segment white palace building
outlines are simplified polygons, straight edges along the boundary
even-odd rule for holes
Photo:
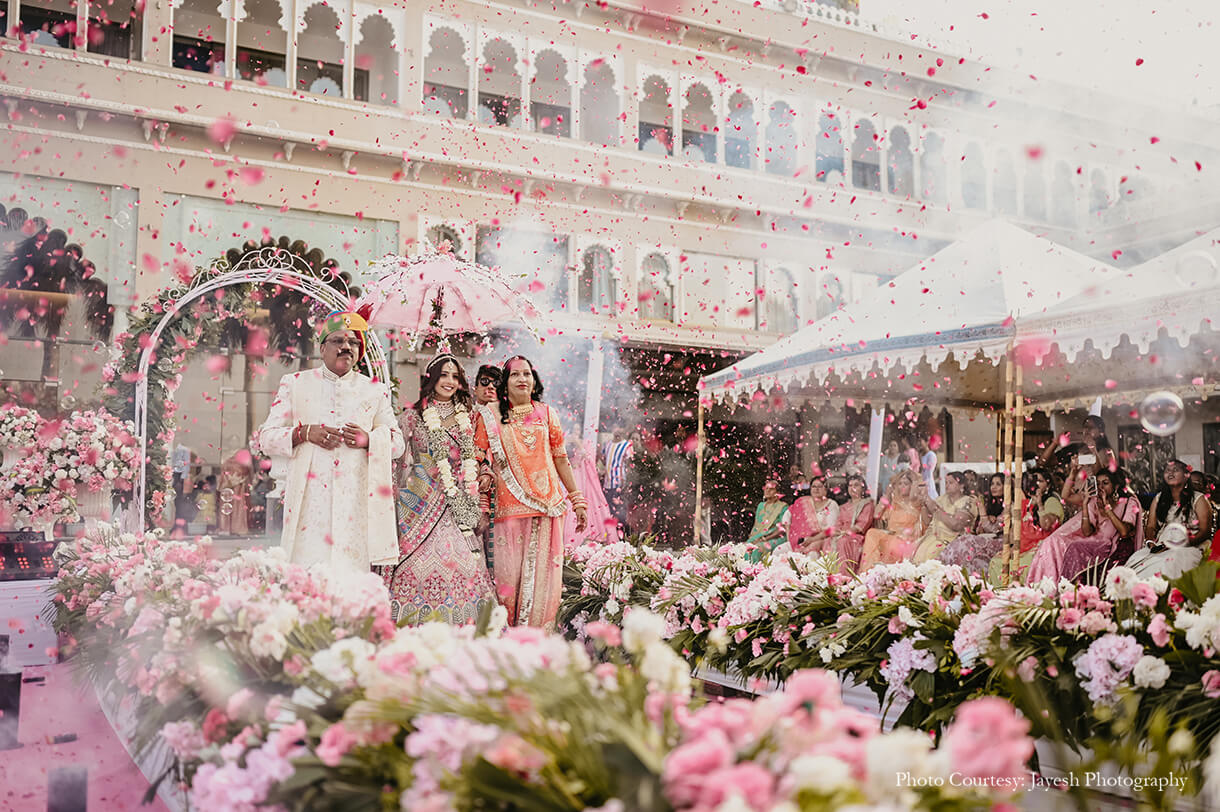
[[[690,420],[697,378],[874,291],[877,286],[995,217],[1119,268],[1149,260],[1220,224],[1220,195],[1204,179],[1220,165],[1216,111],[1160,107],[1008,72],[937,48],[869,17],[868,4],[732,0],[658,8],[631,0],[394,0],[382,6],[351,0],[4,0],[6,38],[0,40],[0,196],[9,242],[42,229],[62,232],[52,246],[78,246],[115,310],[113,332],[123,329],[128,307],[249,241],[284,238],[336,263],[358,283],[370,260],[444,239],[460,254],[529,280],[554,336],[577,330],[601,340],[639,387],[643,409],[656,420]],[[246,369],[237,356],[226,373],[193,363],[181,389],[180,439],[212,467],[246,444],[249,427],[259,425],[282,367]],[[63,404],[91,402],[107,350],[78,302],[50,341],[13,332],[0,348],[3,383]]]

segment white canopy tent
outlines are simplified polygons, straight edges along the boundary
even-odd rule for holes
[[[730,403],[756,391],[801,388],[833,390],[841,397],[933,398],[999,402],[1003,388],[997,384],[995,365],[1005,357],[1017,334],[1018,321],[1047,313],[1092,291],[1119,284],[1128,274],[995,219],[887,283],[868,300],[841,309],[769,347],[701,380],[702,401]],[[952,357],[958,363],[947,386],[936,380],[936,370]],[[965,368],[981,356],[989,370],[962,377]],[[891,374],[898,367],[904,374]]]
[[[1220,297],[1220,229],[1131,271],[1122,271],[1000,221],[992,221],[893,280],[869,300],[840,310],[768,348],[700,381],[700,427],[704,407],[718,402],[732,407],[756,393],[782,388],[795,398],[882,401],[918,401],[1001,406],[1005,468],[1012,474],[1014,458],[1019,458],[1027,399],[1047,408],[1090,405],[1099,394],[1129,400],[1143,392],[1166,388],[1204,398],[1218,392],[1217,352],[1187,353],[1185,347],[1194,339],[1214,347],[1218,337],[1210,313]],[[696,497],[696,514],[701,510],[701,492]],[[1029,388],[1021,380],[1027,368]]]

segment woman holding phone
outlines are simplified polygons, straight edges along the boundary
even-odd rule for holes
[[[1095,478],[1090,477],[1082,487],[1085,500],[1082,510],[1066,522],[1039,545],[1029,568],[1029,583],[1048,578],[1057,583],[1061,578],[1072,578],[1111,555],[1119,540],[1138,531],[1140,516],[1140,501],[1127,491],[1125,473],[1120,469],[1100,471]]]

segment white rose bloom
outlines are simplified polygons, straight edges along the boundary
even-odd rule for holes
[[[913,628],[918,628],[923,626],[922,622],[916,619],[906,605],[899,606],[898,619],[907,626]]]
[[[1172,754],[1180,756],[1190,755],[1194,749],[1195,739],[1188,729],[1177,729],[1170,737],[1167,743],[1167,750]]]
[[[615,598],[611,597],[604,605],[605,617],[613,617],[619,613],[621,609],[619,602]]]
[[[689,665],[683,660],[667,645],[660,641],[654,641],[645,648],[640,666],[640,674],[658,686],[660,690],[667,694],[688,694],[691,688],[691,683]]]
[[[1170,675],[1170,666],[1161,658],[1145,654],[1137,663],[1132,672],[1134,683],[1137,687],[1159,689],[1164,685]]]
[[[867,784],[881,798],[900,798],[911,791],[898,780],[899,774],[908,773],[914,778],[929,777],[937,774],[931,759],[931,741],[926,734],[907,728],[897,728],[886,734],[874,736],[868,739],[866,746],[868,777]]]
[[[321,706],[325,702],[325,698],[310,688],[303,686],[297,688],[291,696],[291,704],[297,706],[311,709],[315,709]]]
[[[348,638],[334,642],[329,648],[315,654],[311,659],[311,666],[317,674],[337,686],[348,686],[355,679],[357,663],[363,663],[371,658],[376,651],[376,647],[368,641],[357,638]]]
[[[1106,576],[1105,595],[1112,600],[1129,600],[1132,596],[1132,586],[1139,578],[1133,569],[1125,566],[1119,566],[1111,569]]]
[[[634,608],[626,614],[623,625],[622,637],[624,646],[627,650],[633,653],[643,652],[651,643],[664,640],[665,624],[664,618],[645,609],[639,608]]]
[[[820,792],[831,793],[840,788],[852,788],[855,782],[848,764],[841,760],[827,755],[804,755],[796,758],[789,764],[788,773],[798,789],[812,789]]]
[[[507,627],[508,619],[507,611],[505,607],[501,605],[496,605],[491,612],[488,625],[488,636],[499,636],[502,631]]]
[[[1205,759],[1202,765],[1203,781],[1203,800],[1206,808],[1220,808],[1220,736],[1213,739],[1209,756]]]

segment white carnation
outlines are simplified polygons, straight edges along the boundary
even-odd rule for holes
[[[666,694],[678,694],[685,695],[690,692],[691,684],[689,665],[674,652],[669,646],[662,642],[656,640],[645,648],[640,665],[640,674],[656,685],[659,690]]]
[[[376,647],[368,641],[358,638],[347,638],[335,642],[328,648],[315,654],[311,659],[311,666],[318,675],[339,687],[346,687],[355,680],[357,667],[363,666],[375,653]]]
[[[1159,689],[1164,685],[1170,675],[1170,666],[1161,658],[1149,655],[1143,655],[1135,666],[1132,673],[1134,683],[1137,687]]]
[[[788,772],[797,789],[814,789],[820,794],[831,793],[840,788],[851,788],[856,785],[848,764],[840,759],[825,755],[804,755],[796,757],[789,765]]]
[[[1105,593],[1107,598],[1114,600],[1129,600],[1132,596],[1132,585],[1140,579],[1134,570],[1125,566],[1119,566],[1111,569],[1106,575]]]
[[[639,608],[634,608],[625,615],[622,636],[624,648],[633,653],[643,652],[650,644],[664,640],[665,624],[664,618],[645,609]]]

